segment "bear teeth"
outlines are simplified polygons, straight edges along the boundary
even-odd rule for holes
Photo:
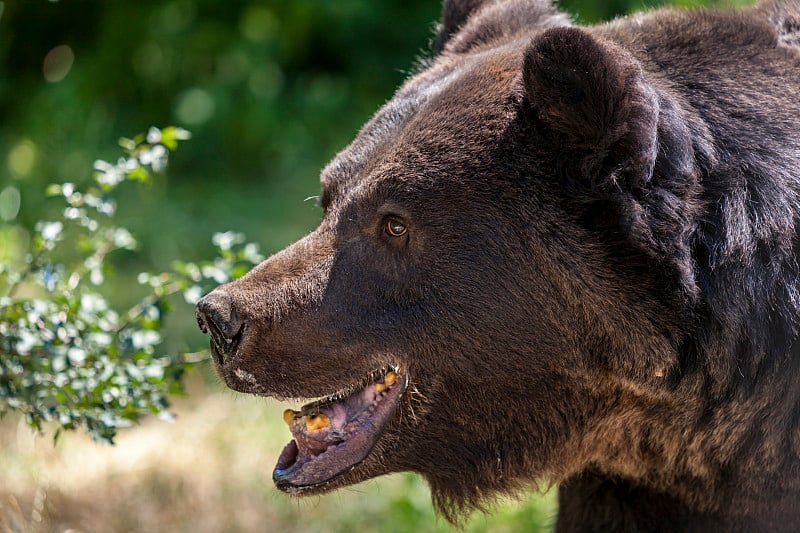
[[[354,394],[367,388],[373,386],[378,394],[385,392],[386,388],[392,385],[396,380],[400,371],[400,365],[396,364],[392,364],[387,366],[383,371],[378,371],[371,373],[363,382],[351,386],[336,392],[326,397],[308,403],[302,407],[301,411],[309,411],[314,409],[318,409],[327,405],[342,402]],[[288,424],[292,415],[287,419],[287,415],[284,411],[284,421]]]
[[[351,405],[353,396],[362,398],[361,413],[351,413],[344,423],[351,430],[371,416],[379,402],[383,399],[388,390],[397,382],[399,367],[391,366],[377,377],[372,377],[363,388],[351,387],[353,392],[341,391],[328,397],[303,406],[300,411],[289,409],[284,410],[282,418],[294,434],[298,432],[316,439],[336,440],[345,439],[348,430],[337,417],[331,418],[336,411],[335,405],[347,405],[348,400]],[[322,413],[324,409],[328,414]]]

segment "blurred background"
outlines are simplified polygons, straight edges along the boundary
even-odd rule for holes
[[[322,214],[311,197],[318,193],[318,170],[355,135],[361,125],[388,98],[427,50],[440,9],[438,0],[290,0],[238,1],[11,0],[0,3],[0,258],[24,255],[32,225],[60,207],[42,194],[47,183],[89,182],[94,159],[116,160],[120,153],[115,140],[158,126],[177,125],[194,134],[171,158],[169,172],[146,187],[123,187],[117,223],[130,229],[142,244],[137,252],[118,252],[113,259],[118,273],[110,298],[122,306],[138,300],[137,286],[128,281],[140,271],[161,271],[176,259],[195,261],[212,255],[211,234],[232,229],[259,243],[269,255],[313,229]],[[115,447],[95,443],[81,434],[64,435],[54,447],[52,435],[34,435],[24,424],[10,417],[0,422],[0,531],[449,531],[448,525],[434,516],[424,482],[412,475],[391,476],[323,497],[297,501],[278,493],[270,481],[271,469],[289,434],[280,420],[281,405],[224,391],[207,367],[188,376],[188,397],[175,401],[176,423],[153,421],[120,433]],[[500,502],[493,515],[474,515],[467,531],[538,531],[553,526],[555,491],[518,502]],[[559,4],[580,22],[589,23],[669,2],[637,0],[564,0]],[[207,342],[195,328],[192,307],[177,301],[162,350],[175,353],[202,350]],[[679,0],[672,4],[688,6],[743,4],[747,1]]]

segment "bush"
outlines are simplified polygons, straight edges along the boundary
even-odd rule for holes
[[[169,153],[177,148],[178,142],[190,138],[187,131],[169,126],[163,129],[151,128],[147,134],[119,141],[126,154],[115,163],[95,161],[94,184],[82,192],[72,182],[48,186],[47,195],[60,198],[65,204],[57,220],[36,222],[25,257],[0,257],[0,355],[0,417],[13,410],[23,413],[29,425],[42,431],[44,422],[53,422],[56,439],[62,430],[85,428],[95,439],[113,443],[117,430],[139,420],[148,413],[170,420],[168,396],[182,392],[182,377],[188,365],[198,361],[198,357],[159,354],[158,349],[171,295],[181,294],[191,304],[213,286],[239,276],[262,259],[255,244],[246,244],[241,234],[219,233],[212,238],[219,254],[214,260],[200,263],[175,262],[172,272],[138,275],[137,282],[147,288],[145,296],[131,308],[123,311],[112,308],[104,291],[105,280],[113,271],[106,257],[120,250],[133,250],[138,243],[127,229],[112,224],[116,206],[113,195],[125,181],[144,184],[166,168]]]

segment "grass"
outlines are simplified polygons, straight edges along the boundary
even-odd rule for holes
[[[209,391],[198,378],[190,384],[190,397],[176,401],[177,420],[171,424],[152,419],[119,435],[116,446],[99,445],[80,433],[64,434],[54,447],[51,435],[36,435],[21,422],[10,418],[0,422],[0,532],[169,532],[173,533],[260,532],[448,532],[452,527],[433,513],[427,488],[419,476],[411,474],[387,476],[327,495],[297,500],[280,493],[271,483],[271,472],[279,452],[290,437],[280,415],[284,407],[275,402],[219,390]],[[534,495],[522,502],[500,502],[491,515],[475,514],[465,528],[467,532],[546,531],[552,526],[556,506],[554,493],[543,496]]]

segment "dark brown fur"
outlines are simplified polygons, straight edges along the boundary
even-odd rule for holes
[[[515,493],[539,482],[560,484],[559,530],[800,531],[800,236],[800,3],[788,0],[741,11],[656,11],[589,28],[576,28],[546,0],[447,1],[430,65],[409,80],[322,173],[324,218],[317,230],[200,302],[199,314],[229,336],[244,331],[239,348],[218,361],[218,370],[230,387],[246,392],[284,397],[318,397],[348,387],[376,369],[399,360],[411,379],[398,413],[365,461],[323,486],[293,490],[299,493],[321,492],[386,473],[411,470],[429,481],[436,506],[451,520],[500,494]],[[402,220],[409,232],[400,238],[385,234],[386,218]]]

